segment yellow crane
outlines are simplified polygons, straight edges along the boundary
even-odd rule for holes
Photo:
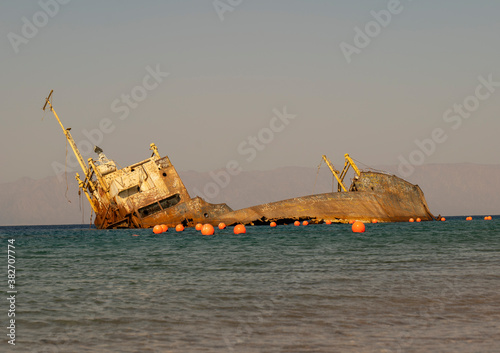
[[[354,162],[347,153],[344,155],[345,159],[345,163],[342,172],[337,171],[334,167],[332,163],[330,161],[326,156],[327,155],[322,155],[323,159],[330,169],[332,173],[336,179],[338,183],[338,192],[342,191],[347,192],[347,190],[344,184],[343,185],[343,181],[351,165],[353,169],[358,177],[359,177],[361,173]]]

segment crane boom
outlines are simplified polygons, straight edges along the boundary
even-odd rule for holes
[[[332,163],[329,160],[325,155],[322,156],[324,160],[332,172],[332,173],[338,182],[338,192],[342,191],[347,192],[347,190],[344,184],[343,185],[343,181],[351,165],[355,172],[358,177],[362,174],[352,159],[348,154],[344,154],[345,160],[345,162],[344,167],[342,171],[339,176],[339,171],[335,170]]]
[[[336,171],[333,165],[326,156],[327,155],[324,155],[322,156],[325,162],[328,166],[336,179],[338,183],[339,192],[341,187],[345,193],[347,191],[344,185],[343,184],[342,179],[339,177],[338,172],[339,171]]]
[[[88,170],[74,140],[71,135],[70,131],[70,128],[66,129],[63,125],[59,118],[50,101],[50,98],[53,92],[53,90],[51,90],[42,109],[43,110],[45,111],[47,104],[50,108],[61,127],[79,163],[85,175],[89,174],[88,173]]]

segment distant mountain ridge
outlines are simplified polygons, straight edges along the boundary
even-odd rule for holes
[[[332,175],[327,167],[323,166],[319,171],[315,168],[297,167],[287,167],[266,171],[244,171],[228,180],[222,177],[213,179],[213,175],[222,175],[220,171],[204,173],[189,171],[179,173],[191,196],[200,196],[213,203],[226,203],[234,210],[268,202],[277,201],[293,197],[332,191]],[[431,164],[418,167],[412,175],[406,179],[422,188],[431,211],[436,215],[463,215],[500,214],[500,165],[456,164]],[[90,208],[84,195],[78,195],[78,188],[73,175],[68,174],[66,179],[53,176],[35,180],[28,178],[22,178],[15,182],[0,184],[0,225],[24,225],[75,224],[82,223],[81,198],[84,212],[83,223],[90,223]],[[377,170],[383,170],[397,175],[397,166],[378,166]],[[66,189],[68,198],[71,202],[66,199]]]

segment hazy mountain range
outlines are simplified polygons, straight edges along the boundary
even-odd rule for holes
[[[218,183],[211,175],[222,175],[220,171],[205,173],[191,171],[179,172],[191,196],[198,195],[213,203],[227,203],[232,209],[237,209],[268,202],[317,193],[332,191],[332,175],[324,164],[319,171],[315,168],[289,167],[265,171],[244,171],[230,179],[219,177]],[[456,164],[434,164],[417,167],[414,173],[405,179],[420,186],[424,193],[431,211],[436,215],[467,215],[500,214],[500,165]],[[15,182],[0,184],[0,225],[33,225],[90,223],[90,209],[83,193],[79,198],[77,185],[73,175],[68,174],[67,179],[62,175],[35,180],[28,178],[23,178]],[[397,166],[379,166],[377,169],[396,174]]]

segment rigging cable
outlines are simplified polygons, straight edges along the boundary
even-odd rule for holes
[[[71,199],[70,201],[67,195],[69,187],[68,183],[67,172],[67,162],[68,148],[67,150],[68,141],[66,137],[66,143],[65,160],[65,174],[66,186],[65,197],[69,203],[71,203]]]
[[[385,171],[374,168],[358,160],[351,157],[351,159],[352,159],[359,164],[360,164],[366,167],[368,170],[377,172],[386,173]]]
[[[323,162],[323,160],[321,160],[321,161],[317,168],[317,172],[314,185],[313,187],[313,191],[312,194],[314,195],[316,185],[320,169],[321,166]]]

